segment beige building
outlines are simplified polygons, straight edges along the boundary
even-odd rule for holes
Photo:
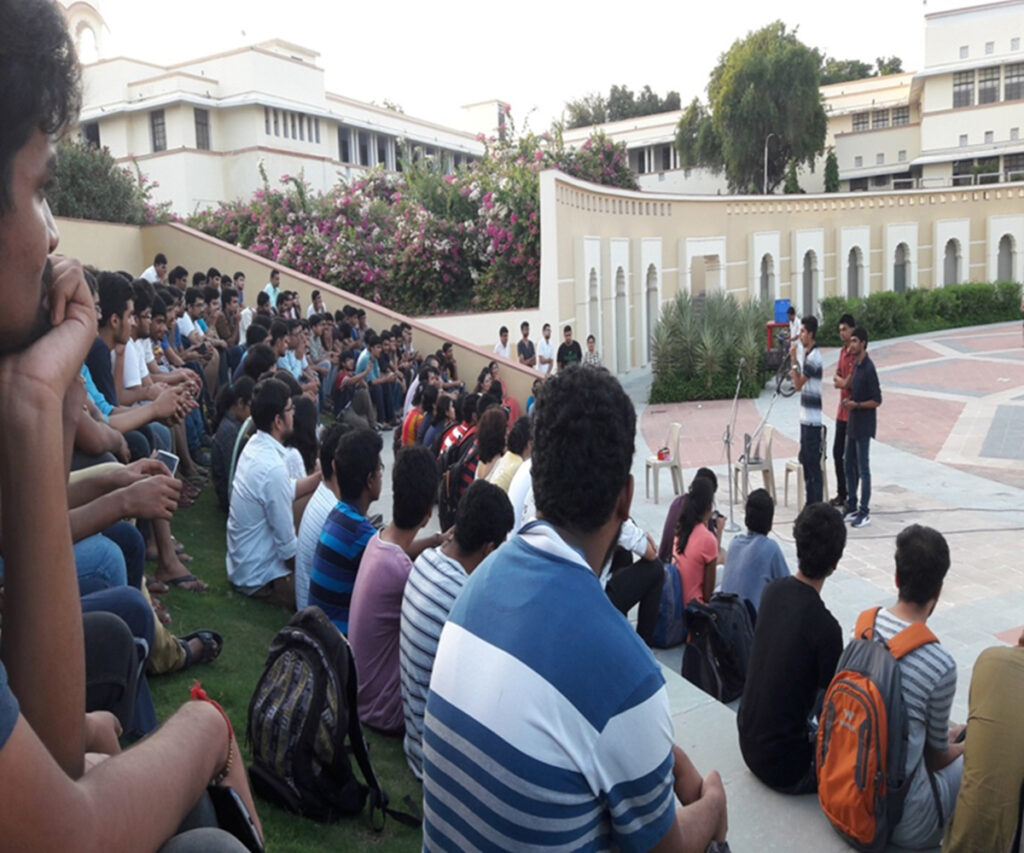
[[[1024,0],[1001,1],[924,15],[925,66],[919,71],[864,79],[820,87],[828,122],[825,147],[836,151],[842,189],[854,191],[962,186],[1017,180],[1024,177],[1024,141],[1020,133],[1024,118]],[[703,169],[682,169],[673,142],[682,110],[603,124],[599,128],[615,141],[626,143],[631,167],[638,173],[641,188],[649,191],[726,195],[725,177]],[[801,187],[809,193],[823,192],[824,158],[819,159],[813,172],[804,169],[799,175]],[[568,129],[563,136],[568,144],[580,145],[595,128]]]

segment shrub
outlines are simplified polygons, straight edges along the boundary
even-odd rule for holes
[[[838,345],[838,319],[844,313],[851,313],[859,325],[864,325],[874,340],[943,329],[985,324],[1017,319],[1020,314],[1021,284],[1009,282],[995,283],[971,283],[931,289],[915,289],[901,293],[879,292],[865,298],[849,299],[830,297],[822,300],[823,321],[818,336],[819,343],[828,346]]]
[[[662,313],[652,335],[653,380],[650,399],[652,403],[731,398],[735,392],[737,372],[741,377],[741,396],[756,397],[763,386],[761,372],[764,324],[769,317],[769,309],[756,302],[740,304],[731,296],[716,294],[707,297],[700,311],[685,294],[678,294]]]

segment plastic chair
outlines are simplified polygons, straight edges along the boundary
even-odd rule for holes
[[[776,490],[775,485],[772,452],[772,446],[774,434],[774,427],[767,423],[763,429],[756,448],[752,449],[752,456],[747,460],[748,482],[750,474],[761,472],[765,488],[776,502]],[[744,468],[744,462],[742,458],[733,463],[734,495],[740,495],[741,479]],[[742,500],[745,504],[747,495],[745,490],[742,494]]]
[[[802,510],[805,498],[805,484],[803,467],[798,458],[787,461],[785,468],[784,483],[784,502],[788,507],[788,486],[790,473],[796,473],[797,504],[796,508],[797,514]],[[829,487],[827,457],[827,426],[822,425],[821,454],[823,497],[827,499],[829,492]]]
[[[681,426],[678,422],[673,422],[670,427],[666,445],[669,449],[670,455],[668,459],[661,460],[655,455],[647,457],[645,468],[645,496],[650,497],[650,472],[654,471],[654,502],[658,504],[660,470],[666,467],[670,470],[674,492],[678,496],[683,490],[683,478],[680,460],[679,445]]]

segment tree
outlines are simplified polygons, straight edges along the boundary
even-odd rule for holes
[[[766,145],[767,149],[767,185],[770,192],[779,185],[790,162],[812,166],[815,158],[823,149],[827,123],[819,91],[820,54],[799,41],[779,20],[733,43],[709,76],[709,104],[701,115],[692,113],[693,104],[681,118],[677,140],[682,162],[724,170],[732,192],[761,192]],[[711,123],[715,136],[702,126]],[[719,145],[710,144],[715,137]]]
[[[824,57],[821,65],[820,84],[827,85],[861,79],[871,76],[872,72],[872,65],[858,60],[840,60],[829,57]]]
[[[118,165],[107,148],[100,148],[82,140],[68,140],[60,141],[53,184],[48,193],[49,204],[55,216],[133,224],[141,224],[167,218],[168,203],[155,207],[149,203],[151,184],[141,175],[137,176],[128,169]]]
[[[826,158],[824,173],[824,184],[826,193],[834,193],[839,191],[840,185],[839,169],[836,155],[833,148],[829,148]]]
[[[878,76],[901,73],[903,72],[902,61],[899,57],[895,56],[885,58],[881,57],[876,58],[876,69],[875,74]]]
[[[565,121],[567,127],[572,128],[677,110],[681,108],[681,101],[679,93],[675,91],[668,91],[663,99],[646,84],[638,96],[625,85],[612,85],[607,98],[599,93],[592,93],[579,99],[567,102],[565,106]]]
[[[797,175],[795,163],[791,161],[785,175],[785,181],[783,191],[786,194],[800,194],[806,192],[800,187]]]

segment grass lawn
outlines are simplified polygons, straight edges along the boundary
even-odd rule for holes
[[[196,559],[189,568],[210,585],[210,590],[199,594],[177,589],[162,597],[174,617],[170,629],[180,636],[203,627],[219,631],[226,645],[217,661],[183,672],[150,680],[159,719],[165,719],[186,700],[194,677],[199,679],[208,693],[220,702],[230,716],[247,761],[250,755],[244,741],[248,704],[266,659],[267,649],[274,635],[290,618],[284,610],[250,600],[230,589],[225,576],[225,516],[218,506],[212,485],[208,485],[192,507],[177,514],[173,531]],[[379,835],[369,828],[365,813],[329,826],[304,820],[258,799],[257,804],[265,833],[268,851],[332,851],[370,848],[383,851],[412,851],[421,849],[421,833],[389,819]],[[421,787],[406,764],[400,738],[386,738],[367,732],[371,758],[376,772],[393,805],[404,810],[400,801],[408,795],[419,808],[422,798]]]

